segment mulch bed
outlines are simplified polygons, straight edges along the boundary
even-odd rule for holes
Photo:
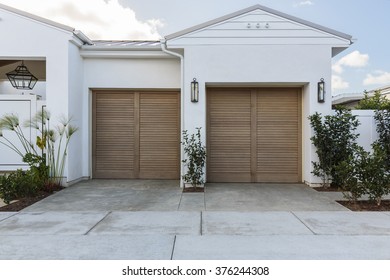
[[[53,194],[62,189],[64,188],[62,186],[61,188],[57,188],[57,190],[48,192],[49,191],[41,191],[34,197],[27,197],[19,199],[15,202],[8,205],[6,205],[2,207],[0,207],[0,212],[17,212],[41,200]]]
[[[192,187],[186,187],[184,188],[183,189],[183,193],[203,193],[204,191],[204,187],[196,187],[198,188]]]
[[[341,188],[340,188],[336,186],[331,186],[326,188],[324,187],[313,187],[314,190],[321,192],[340,192],[342,191]]]
[[[355,202],[345,201],[335,201],[353,211],[390,211],[390,200],[383,200],[381,201],[381,205],[379,206],[373,201],[364,200]]]
[[[375,201],[365,200],[360,200],[356,202],[347,201],[343,200],[339,200],[341,201],[336,201],[336,202],[353,211],[390,211],[390,200],[382,200],[381,204],[382,205],[378,206]],[[321,192],[339,192],[343,191],[339,187],[335,186],[331,186],[327,188],[323,187],[314,187],[315,190]]]

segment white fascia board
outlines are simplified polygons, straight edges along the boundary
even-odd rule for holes
[[[92,39],[91,41],[84,33],[79,30],[74,30],[73,32],[74,36],[78,38],[83,44],[89,45],[93,45]]]
[[[332,97],[332,104],[334,105],[341,104],[347,102],[359,101],[360,100],[364,97],[364,94],[362,93],[343,93],[345,94],[340,94]]]

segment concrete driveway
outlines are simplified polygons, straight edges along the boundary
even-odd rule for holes
[[[205,193],[181,193],[176,181],[127,181],[93,180],[70,187],[18,213],[0,212],[0,259],[162,259],[308,259],[390,259],[390,212],[351,212],[333,202],[338,194],[319,193],[302,185],[235,184],[207,184]]]
[[[239,184],[235,183],[226,184],[220,183],[206,184],[205,193],[183,193],[179,187],[179,181],[159,180],[90,180],[72,186],[35,204],[23,211],[142,211],[265,211],[346,211],[347,209],[335,202],[336,198],[343,198],[339,193],[328,194],[318,192],[302,184]]]

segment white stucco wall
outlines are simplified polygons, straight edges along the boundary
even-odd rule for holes
[[[69,57],[68,61],[69,65],[68,71],[69,79],[69,86],[68,101],[70,105],[68,108],[68,117],[71,118],[71,124],[79,129],[72,137],[69,144],[67,163],[67,181],[71,183],[73,182],[89,176],[88,171],[88,158],[83,157],[83,151],[88,149],[88,145],[82,141],[83,137],[83,131],[86,130],[83,119],[84,116],[83,111],[83,106],[84,64],[83,59],[80,55],[79,47],[71,43],[68,43],[69,49]]]
[[[24,123],[32,118],[42,107],[43,102],[38,100],[35,95],[0,95],[0,118],[7,114],[15,114],[19,119],[21,128],[25,137],[29,142],[34,144],[38,131],[29,127],[25,127]],[[22,161],[22,158],[13,150],[3,144],[4,143],[10,146],[9,140],[19,151],[24,152],[22,144],[14,132],[9,130],[2,130],[3,137],[0,138],[1,143],[0,144],[0,171],[10,171],[18,169],[18,168],[27,169],[28,165]]]
[[[91,177],[92,161],[92,90],[97,89],[136,89],[140,90],[145,89],[171,89],[180,90],[181,84],[181,77],[180,60],[175,58],[150,59],[146,58],[139,59],[137,58],[84,58],[84,79],[82,95],[78,100],[82,101],[82,105],[81,109],[83,122],[83,129],[79,132],[81,136],[81,146],[84,147],[81,153],[83,161],[83,177],[86,174]]]
[[[360,124],[355,132],[359,134],[359,138],[357,140],[358,145],[362,146],[366,151],[370,151],[372,149],[371,144],[378,139],[378,134],[376,130],[376,123],[374,118],[375,112],[374,110],[352,110],[352,114],[357,116],[358,121],[359,120]]]
[[[37,84],[37,94],[41,90],[45,90],[47,96],[45,96],[47,108],[51,113],[51,126],[54,127],[60,116],[68,117],[69,99],[68,95],[70,82],[69,73],[76,70],[70,69],[69,56],[69,41],[74,38],[72,32],[28,17],[0,9],[0,33],[7,37],[0,45],[0,59],[46,61],[46,83],[42,86]],[[7,86],[2,87],[6,90]]]
[[[149,59],[145,58],[141,59],[135,59],[115,58],[111,59],[107,58],[87,58],[85,61],[85,67],[84,72],[85,84],[84,89],[102,89],[106,88],[119,89],[157,89],[161,88],[170,89],[180,89],[180,61],[177,59]]]
[[[314,149],[310,143],[311,130],[307,117],[317,111],[323,114],[331,114],[330,84],[331,76],[331,48],[327,46],[315,45],[317,46],[281,45],[270,46],[266,45],[237,45],[221,46],[215,45],[213,46],[192,46],[185,47],[184,95],[184,129],[194,132],[196,127],[206,127],[206,100],[205,96],[207,86],[224,85],[233,86],[295,86],[302,87],[302,123],[303,137],[302,142],[303,180],[309,182],[317,181],[311,174],[311,162],[315,156]],[[198,80],[200,87],[200,99],[198,103],[190,103],[190,83],[194,77]],[[317,102],[317,83],[322,77],[326,81],[326,102],[321,104]],[[205,141],[206,137],[205,130],[203,136]]]
[[[68,103],[67,98],[68,86],[68,42],[72,35],[72,33],[22,16],[2,10],[0,10],[0,34],[7,34],[7,39],[2,41],[0,48],[0,59],[46,60],[46,80],[47,105],[53,114],[67,114]]]
[[[4,94],[7,95],[24,95],[22,94],[29,95],[31,94],[38,95],[40,99],[45,100],[46,98],[46,85],[45,81],[38,81],[33,89],[31,90],[26,91],[13,88],[9,80],[2,80],[4,81],[0,81],[0,95]]]

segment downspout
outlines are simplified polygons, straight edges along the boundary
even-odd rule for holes
[[[160,43],[162,51],[172,56],[180,58],[181,66],[181,94],[180,98],[181,102],[181,114],[180,125],[181,123],[180,140],[181,138],[181,133],[184,129],[185,131],[184,116],[184,65],[184,56],[178,53],[167,50],[166,42],[166,38],[160,40]],[[182,163],[184,151],[183,150],[182,145],[180,145],[180,187],[183,188],[184,186],[184,182],[182,178],[182,175],[184,172],[183,164]]]

